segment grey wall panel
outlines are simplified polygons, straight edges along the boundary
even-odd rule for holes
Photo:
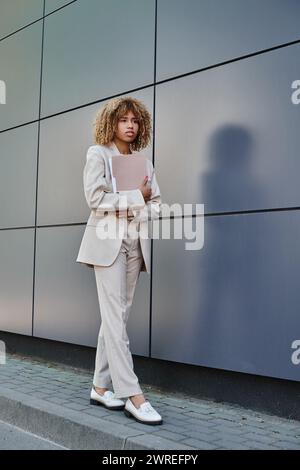
[[[40,134],[38,199],[37,221],[38,225],[72,223],[86,221],[90,212],[85,199],[83,188],[83,171],[88,147],[93,144],[92,131],[92,122],[98,109],[95,105],[41,121]]]
[[[124,2],[120,0],[89,0],[88,4],[79,0],[45,19],[45,31],[43,69],[42,116],[48,115],[130,89],[151,83],[153,79],[154,41],[154,0],[128,0]]]
[[[299,19],[300,13],[300,4],[298,0],[250,0],[226,0],[222,2],[218,0],[158,0],[157,29],[157,81],[228,60],[287,42],[300,39]]]
[[[97,112],[104,106],[105,101],[97,104],[41,121],[39,168],[38,201],[38,225],[80,222],[86,221],[90,213],[84,194],[83,185],[83,171],[86,159],[86,153],[89,146],[93,144],[93,123]],[[129,95],[140,99],[151,111],[153,104],[153,88]],[[152,159],[152,149],[150,146],[143,152],[148,158]]]
[[[295,45],[221,67],[159,85],[156,94],[156,151],[155,164],[160,180],[165,203],[193,203],[194,214],[196,209],[195,202],[204,204],[206,213],[210,212],[283,207],[292,207],[300,203],[299,173],[300,169],[299,151],[300,143],[300,115],[299,108],[291,102],[291,85],[299,73],[298,63],[295,59],[300,52],[300,45]]]
[[[31,335],[32,329],[32,303],[33,281],[34,229],[19,229],[17,230],[0,230],[0,330],[27,335]]]
[[[45,14],[47,14],[57,9],[70,3],[70,0],[45,0]]]
[[[7,35],[12,33],[38,19],[43,17],[43,0],[0,0],[0,39]]]
[[[34,336],[89,346],[96,346],[98,334],[101,323],[101,314],[98,301],[94,270],[76,262],[76,259],[84,229],[84,225],[75,227],[60,227],[38,228],[37,233],[35,291]],[[137,289],[139,294],[134,301],[132,313],[128,327],[128,334],[131,339],[133,333],[141,338],[133,344],[140,355],[148,352],[148,338],[149,332],[148,328],[149,312],[149,281],[141,276],[138,282]],[[144,333],[138,335],[140,327]]]
[[[11,131],[0,133],[0,151],[1,155],[0,162],[0,228],[32,226],[35,222],[36,171],[37,147],[38,126],[37,123],[20,127]]]
[[[299,310],[300,299],[299,280],[300,252],[298,248],[300,233],[300,211],[283,211],[264,213],[205,217],[204,232],[204,247],[200,250],[185,251],[185,239],[154,240],[153,267],[152,336],[152,357],[179,362],[296,380],[300,380],[299,368],[291,362],[291,345],[294,340],[299,340],[300,323]]]
[[[5,129],[38,119],[39,101],[40,69],[41,61],[42,25],[41,21],[7,38],[0,42],[0,52],[1,74],[0,79],[4,81],[6,85],[6,104],[0,104],[0,130]]]

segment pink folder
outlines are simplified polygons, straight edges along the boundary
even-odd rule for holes
[[[137,189],[140,187],[146,175],[150,178],[150,175],[147,175],[147,158],[143,155],[137,152],[130,155],[113,155],[110,159],[110,164],[112,179],[112,183],[114,192],[119,191]]]

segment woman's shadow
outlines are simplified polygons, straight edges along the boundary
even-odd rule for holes
[[[199,303],[197,328],[198,342],[197,356],[201,364],[219,368],[255,372],[261,351],[256,332],[260,328],[261,314],[259,300],[263,295],[263,245],[257,235],[257,218],[261,214],[221,214],[258,208],[262,202],[262,192],[253,172],[254,164],[254,137],[250,131],[239,125],[231,124],[216,130],[211,138],[208,155],[208,170],[201,177],[201,194],[198,200],[203,201],[205,214],[204,225],[204,245],[200,253],[197,265],[197,278],[199,282],[199,290],[198,299]]]

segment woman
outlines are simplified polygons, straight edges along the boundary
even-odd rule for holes
[[[159,218],[161,198],[152,162],[147,158],[147,175],[138,189],[113,193],[109,163],[109,157],[116,154],[126,156],[145,148],[149,144],[151,135],[151,117],[143,103],[136,99],[127,97],[109,100],[98,113],[94,125],[94,138],[96,145],[89,147],[83,174],[84,192],[91,213],[89,217],[76,261],[94,268],[101,316],[101,327],[99,332],[91,397],[91,404],[103,405],[110,409],[124,409],[125,415],[145,424],[162,424],[161,416],[144,397],[134,370],[126,327],[140,270],[150,273],[150,238],[140,236],[148,221]],[[116,223],[119,236],[103,238],[99,237],[99,229],[103,221],[112,225]],[[120,397],[128,397],[125,406]],[[108,390],[112,382],[114,392]]]

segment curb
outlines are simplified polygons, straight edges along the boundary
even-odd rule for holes
[[[0,387],[0,419],[37,435],[48,439],[71,450],[158,450],[195,450],[195,448],[151,434],[146,434],[119,424],[91,416],[87,416],[83,413],[65,408],[59,405],[53,404],[34,397],[28,396],[20,392]]]

